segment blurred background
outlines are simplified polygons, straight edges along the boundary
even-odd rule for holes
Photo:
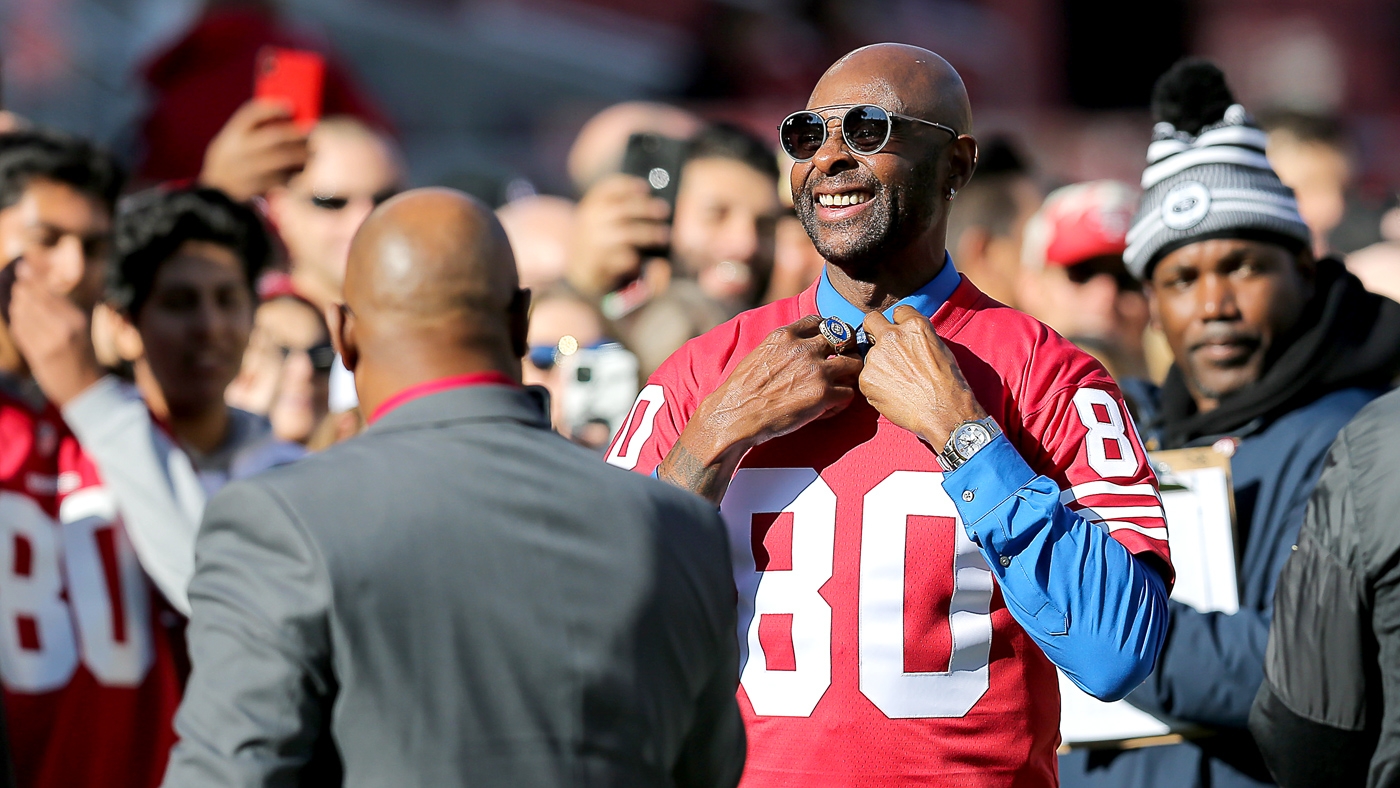
[[[1147,98],[1154,78],[1182,54],[1202,54],[1221,64],[1241,101],[1257,113],[1295,111],[1337,122],[1345,134],[1348,189],[1367,201],[1384,204],[1391,184],[1400,183],[1400,4],[1379,0],[1167,0],[1147,4],[1094,0],[392,0],[223,0],[6,0],[0,7],[0,46],[5,107],[29,119],[92,137],[117,151],[134,166],[152,155],[143,128],[162,96],[175,96],[183,112],[224,116],[252,93],[251,70],[245,63],[195,92],[178,83],[202,60],[212,68],[240,36],[267,34],[330,54],[346,79],[345,92],[388,120],[403,146],[412,184],[440,183],[464,188],[495,204],[533,191],[570,195],[565,163],[570,143],[585,120],[601,107],[628,98],[659,98],[771,137],[775,123],[801,104],[818,75],[839,55],[862,44],[892,39],[928,47],[946,56],[968,80],[980,136],[1005,132],[1024,151],[1034,172],[1061,183],[1106,177],[1136,182],[1148,134]],[[209,137],[225,118],[210,119]]]
[[[1237,97],[1269,132],[1268,155],[1283,182],[1294,188],[1317,255],[1339,255],[1368,288],[1400,299],[1400,3],[1384,0],[873,0],[5,0],[0,7],[0,101],[13,116],[89,137],[119,154],[141,185],[195,178],[258,205],[284,246],[278,276],[263,278],[261,297],[294,296],[316,311],[337,300],[350,238],[372,205],[405,186],[445,185],[471,192],[499,210],[525,284],[535,292],[526,380],[550,389],[557,429],[600,450],[625,423],[640,384],[679,345],[747,308],[797,294],[814,280],[823,265],[791,207],[775,129],[837,57],[864,44],[894,40],[933,49],[951,61],[969,86],[981,152],[978,176],[960,193],[949,223],[948,246],[959,269],[991,297],[1032,314],[1101,359],[1146,421],[1147,384],[1163,380],[1172,355],[1148,322],[1147,301],[1120,259],[1152,128],[1148,102],[1156,78],[1186,54],[1211,58],[1223,69]],[[270,163],[251,142],[262,132],[233,114],[253,96],[257,54],[267,46],[318,51],[325,59],[321,125],[294,162]],[[354,419],[311,432],[326,414],[356,414],[348,371],[302,365],[311,387],[284,437],[315,447],[359,429]],[[294,331],[270,308],[263,353],[250,353],[228,399],[239,407],[273,416]]]

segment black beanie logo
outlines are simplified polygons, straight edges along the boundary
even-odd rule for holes
[[[1163,202],[1161,211],[1163,224],[1174,230],[1186,230],[1200,223],[1209,212],[1211,204],[1211,195],[1206,186],[1199,181],[1189,181],[1177,185],[1168,193]]]

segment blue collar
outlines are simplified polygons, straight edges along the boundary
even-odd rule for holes
[[[893,320],[893,312],[898,306],[905,305],[911,306],[927,317],[931,317],[953,293],[962,279],[954,266],[949,254],[945,251],[944,265],[936,276],[914,293],[898,302],[883,312],[887,319]],[[850,303],[838,293],[830,282],[824,266],[816,294],[817,311],[824,317],[837,317],[857,329],[859,342],[864,343],[864,334],[861,326],[866,313]]]

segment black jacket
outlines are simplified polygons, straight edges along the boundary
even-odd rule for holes
[[[1282,786],[1400,786],[1400,392],[1393,392],[1367,406],[1335,441],[1311,501],[1295,549],[1279,579],[1266,664],[1266,677],[1253,706],[1249,725],[1272,772]]]

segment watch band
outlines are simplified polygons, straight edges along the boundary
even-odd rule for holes
[[[937,455],[938,460],[945,472],[950,472],[958,468],[1002,433],[998,425],[992,417],[988,416],[981,419],[970,420],[960,423],[952,432],[943,449]],[[962,428],[971,424],[978,424],[985,428],[989,435],[989,440],[965,456],[958,452],[956,439],[959,432]]]

